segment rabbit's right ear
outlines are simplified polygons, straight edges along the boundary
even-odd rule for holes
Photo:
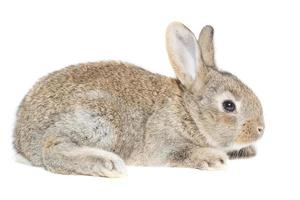
[[[213,40],[214,30],[212,26],[208,25],[206,25],[201,31],[199,35],[198,41],[201,49],[203,62],[206,66],[215,67],[214,48],[214,44]]]
[[[203,63],[200,48],[197,40],[194,35],[187,27],[182,24],[178,22],[173,22],[168,26],[166,34],[166,40],[168,55],[172,66],[175,72],[177,77],[184,86],[188,89],[193,91],[201,88],[202,84],[204,81],[204,77],[206,73],[206,68]]]

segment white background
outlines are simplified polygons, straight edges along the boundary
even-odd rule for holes
[[[0,199],[110,199],[253,199],[299,199],[299,172],[300,168],[299,161],[299,122],[299,92],[300,80],[299,76],[300,30],[300,7],[296,1],[212,1],[189,0],[179,1],[114,1],[64,1],[60,0],[42,1],[25,0],[27,1],[0,0],[0,94],[0,156]],[[264,137],[258,144],[258,156],[252,159],[230,161],[226,169],[219,171],[202,171],[190,169],[128,167],[128,177],[120,179],[110,179],[95,177],[57,175],[44,170],[16,162],[11,143],[16,109],[23,96],[39,77],[68,65],[82,62],[113,59],[128,61],[141,66],[151,71],[171,76],[175,76],[168,62],[165,46],[165,29],[170,21],[180,21],[186,24],[197,36],[202,27],[207,24],[213,25],[215,29],[216,57],[218,66],[235,74],[252,88],[262,101],[265,113],[266,129]]]

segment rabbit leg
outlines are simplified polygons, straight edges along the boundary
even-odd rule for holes
[[[254,146],[249,146],[245,147],[239,150],[235,151],[231,151],[226,154],[228,155],[230,159],[234,159],[245,158],[254,157],[256,155],[256,151]]]
[[[69,137],[64,136],[50,135],[45,137],[43,141],[43,152],[42,154],[44,167],[48,170],[55,173],[66,174],[70,174],[89,175],[93,176],[114,177],[118,177],[122,176],[126,174],[126,169],[124,161],[117,155],[113,153],[104,150],[86,146],[79,146],[75,143],[72,142]]]
[[[186,167],[200,169],[215,169],[223,167],[228,159],[227,155],[221,151],[213,148],[197,148],[195,149],[183,149],[179,151],[172,152],[169,157],[170,158],[169,163],[170,166],[175,167]]]

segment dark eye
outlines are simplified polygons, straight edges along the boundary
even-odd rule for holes
[[[233,101],[229,100],[225,100],[223,103],[223,107],[226,112],[234,112],[236,108],[236,107]]]

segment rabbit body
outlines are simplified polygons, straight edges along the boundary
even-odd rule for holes
[[[42,154],[49,154],[58,146],[66,145],[93,148],[93,152],[99,149],[117,154],[128,164],[139,165],[159,165],[166,164],[167,157],[176,150],[184,150],[188,147],[194,145],[190,138],[182,136],[196,133],[196,127],[189,119],[182,102],[182,92],[176,80],[152,73],[130,64],[119,62],[97,62],[71,66],[43,78],[38,82],[24,99],[18,111],[18,121],[15,133],[15,145],[18,151],[31,161],[34,165],[41,166],[45,165]],[[62,169],[58,169],[65,173],[73,173]],[[51,167],[53,163],[47,163],[46,167]],[[49,158],[49,162],[57,162],[56,157],[54,161]]]
[[[241,137],[233,128],[226,130],[236,133],[220,136],[220,128],[210,122],[213,111],[208,111],[204,104],[199,104],[199,101],[205,101],[207,97],[201,94],[205,91],[204,86],[200,93],[194,89],[188,89],[190,80],[175,69],[178,79],[166,77],[161,75],[152,73],[129,63],[113,61],[104,61],[70,66],[50,74],[38,81],[25,97],[20,105],[17,115],[17,121],[14,136],[14,145],[17,151],[30,161],[33,165],[43,167],[52,172],[66,174],[78,174],[111,177],[119,177],[126,173],[125,165],[190,167],[200,169],[222,166],[228,158],[227,153],[234,148],[226,149],[233,140],[243,141],[250,140],[249,132],[244,131]],[[219,79],[233,84],[242,84],[233,76],[219,71],[215,68],[207,66],[206,77],[220,77]],[[226,120],[218,123],[236,126],[240,125],[232,118],[222,115],[219,120]],[[258,101],[247,87],[237,88],[255,102]],[[255,112],[261,113],[260,104],[254,103]],[[245,125],[252,127],[254,120]],[[261,123],[261,119],[255,118],[256,122]],[[200,87],[199,82],[192,85]],[[210,129],[214,130],[209,133]]]

